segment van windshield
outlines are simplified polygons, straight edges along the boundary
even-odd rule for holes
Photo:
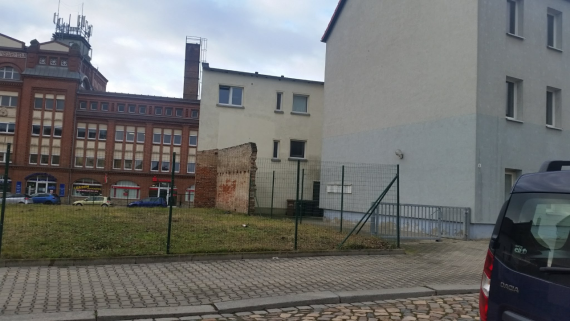
[[[500,261],[516,271],[570,287],[570,195],[564,194],[532,193],[523,194],[513,194],[510,200],[506,214],[501,226],[498,240],[499,244],[495,254]],[[555,273],[549,272],[557,269],[563,271],[568,268],[568,273]]]

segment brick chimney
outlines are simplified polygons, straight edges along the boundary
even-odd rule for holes
[[[186,99],[196,100],[198,98],[199,82],[200,54],[200,44],[186,43],[185,60],[184,81],[183,98]]]

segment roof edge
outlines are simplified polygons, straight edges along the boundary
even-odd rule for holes
[[[346,0],[339,0],[339,1],[331,19],[321,39],[321,42],[326,43],[331,33],[346,2]]]
[[[253,73],[240,71],[216,68],[209,67],[209,63],[202,63],[203,69],[204,70],[223,73],[234,74],[248,76],[267,78],[271,79],[280,80],[284,80],[298,82],[304,82],[312,84],[324,84],[324,82],[322,81],[309,80],[305,79],[292,78],[281,76],[275,76],[271,75],[261,74],[257,72]]]
[[[173,102],[184,103],[192,103],[199,104],[201,100],[195,100],[173,97],[159,96],[136,94],[126,93],[103,91],[81,91],[77,91],[77,95],[89,95],[102,96],[122,98],[146,99],[155,100],[160,100]]]

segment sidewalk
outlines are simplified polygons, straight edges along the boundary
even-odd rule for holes
[[[408,288],[430,284],[478,284],[488,242],[471,242],[461,241],[437,243],[433,242],[405,245],[410,254],[389,256],[358,256],[255,260],[161,263],[154,264],[65,267],[40,267],[0,268],[0,314],[5,315],[55,312],[84,311],[119,308],[191,306],[244,299],[323,291],[352,291],[374,289]]]

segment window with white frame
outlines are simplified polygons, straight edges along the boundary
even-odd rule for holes
[[[276,103],[276,107],[275,109],[279,111],[281,110],[282,103],[282,99],[283,93],[281,92],[277,92]]]
[[[507,95],[506,104],[506,115],[507,119],[516,120],[520,120],[522,115],[522,105],[521,101],[522,93],[522,81],[512,78],[508,77],[506,81],[506,91]]]
[[[547,16],[547,46],[551,48],[560,49],[562,48],[562,13],[559,11],[549,8],[548,7]]]
[[[117,104],[117,111],[120,112],[125,112],[125,104]]]
[[[41,125],[39,124],[33,124],[32,127],[32,136],[39,136],[41,131]]]
[[[273,140],[273,151],[272,155],[273,159],[278,159],[279,145],[279,141],[275,140],[274,142]]]
[[[190,131],[189,140],[189,146],[197,146],[198,132],[196,131]]]
[[[162,138],[162,130],[159,128],[154,128],[153,131],[153,144],[161,144]]]
[[[304,159],[305,157],[305,147],[306,143],[305,141],[291,140],[290,145],[290,158],[297,158]]]
[[[124,126],[116,126],[115,135],[115,141],[120,142],[122,142],[124,139]]]
[[[136,137],[137,143],[144,143],[145,141],[145,128],[143,127],[137,127],[137,139]]]
[[[511,35],[515,35],[521,37],[522,37],[524,6],[524,0],[507,0],[507,16],[508,14],[507,20],[508,24],[507,25],[507,33]]]
[[[560,96],[560,91],[561,90],[549,87],[548,86],[546,94],[546,125],[553,128],[557,127],[561,127],[560,124],[560,120],[561,114],[559,110],[560,102],[559,104]]]
[[[0,106],[7,107],[16,107],[18,102],[18,97],[16,96],[12,96],[2,95],[4,96],[0,96]]]
[[[14,133],[15,131],[15,123],[7,123],[1,122],[0,125],[0,134],[5,133]]]
[[[309,97],[305,95],[293,95],[293,106],[292,110],[293,112],[302,113],[307,113],[308,111],[308,99]]]
[[[182,141],[182,131],[180,130],[174,130],[173,141],[173,145],[181,145]]]
[[[20,79],[20,75],[17,70],[11,67],[5,66],[7,67],[4,67],[0,68],[0,79],[13,80],[18,80]]]
[[[243,88],[241,87],[226,86],[220,85],[219,88],[219,104],[229,105],[234,106],[242,106],[243,102]]]

